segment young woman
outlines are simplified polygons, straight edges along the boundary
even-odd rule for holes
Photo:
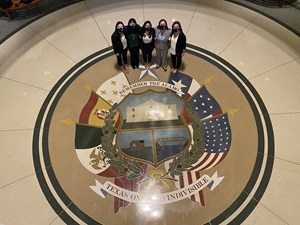
[[[170,37],[172,32],[171,29],[169,29],[167,25],[167,21],[165,19],[161,19],[158,24],[158,25],[155,29],[155,33],[156,37],[155,40],[156,58],[156,65],[157,70],[161,65],[163,67],[164,71],[167,71],[167,56],[168,50],[170,46]]]
[[[184,57],[186,46],[186,37],[182,30],[182,29],[181,25],[179,21],[175,21],[172,25],[172,30],[171,41],[170,50],[172,63],[173,67],[171,71],[173,74],[177,72],[181,65],[182,59],[183,55]]]
[[[129,19],[128,24],[125,30],[126,40],[127,38],[128,48],[130,53],[131,63],[132,68],[135,69],[139,67],[139,54],[141,35],[141,27],[137,24],[135,19],[134,18],[130,18],[132,19]]]
[[[152,27],[152,25],[150,21],[145,21],[145,22],[142,27],[142,36],[141,47],[144,63],[146,68],[149,68],[151,64],[152,57],[152,53],[154,48],[154,45],[155,31]]]
[[[127,41],[125,37],[124,30],[124,26],[123,22],[119,21],[118,21],[115,26],[115,30],[111,36],[112,45],[114,50],[115,56],[116,54],[118,66],[122,67],[127,72],[128,72],[127,57],[127,52],[128,50],[127,45]],[[122,62],[123,59],[123,63]]]

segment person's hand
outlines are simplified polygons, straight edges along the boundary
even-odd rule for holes
[[[117,56],[119,56],[119,53],[114,54]]]
[[[183,57],[185,54],[184,50],[181,55]]]

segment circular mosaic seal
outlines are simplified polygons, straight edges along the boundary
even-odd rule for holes
[[[66,224],[190,224],[239,224],[247,218],[260,200],[268,184],[272,170],[274,155],[274,144],[272,127],[268,113],[258,93],[243,75],[223,59],[205,50],[188,44],[181,71],[173,74],[154,67],[146,68],[142,66],[136,70],[122,71],[113,66],[116,60],[111,48],[104,49],[84,59],[65,74],[52,89],[44,103],[37,118],[33,140],[33,156],[36,174],[42,190],[51,206]]]

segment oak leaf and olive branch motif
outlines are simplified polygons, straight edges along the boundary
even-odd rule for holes
[[[193,137],[193,142],[194,142],[191,146],[190,150],[187,151],[179,156],[174,158],[172,163],[166,174],[163,177],[167,175],[167,174],[176,175],[182,175],[182,172],[189,170],[192,166],[193,164],[197,162],[203,153],[204,151],[205,142],[204,137],[204,131],[203,127],[202,122],[195,110],[191,105],[187,103],[186,106],[187,106],[187,110],[190,115],[191,121],[192,119]]]
[[[135,178],[139,177],[144,174],[144,171],[142,167],[134,160],[125,158],[119,151],[116,146],[117,145],[112,144],[116,134],[116,130],[114,126],[115,120],[114,122],[114,118],[117,112],[117,103],[115,103],[109,111],[109,113],[106,118],[105,121],[105,126],[102,127],[102,129],[104,136],[101,137],[102,141],[102,147],[104,151],[104,156],[108,158],[108,163],[117,168],[119,173],[126,176],[127,179],[131,180]]]

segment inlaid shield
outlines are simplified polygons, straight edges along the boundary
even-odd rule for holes
[[[191,136],[188,126],[184,120],[183,112],[184,102],[175,94],[169,91],[162,93],[155,92],[151,90],[140,94],[129,94],[119,105],[120,112],[122,115],[123,121],[120,129],[117,133],[116,144],[120,151],[127,157],[150,164],[156,167],[167,160],[184,152],[190,144]]]

